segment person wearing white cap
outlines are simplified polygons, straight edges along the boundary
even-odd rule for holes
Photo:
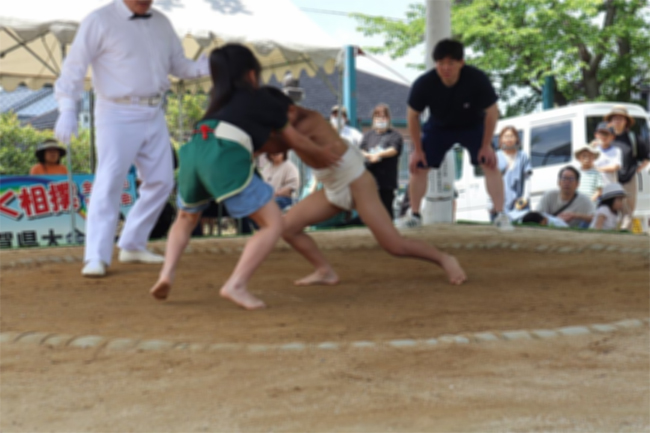
[[[348,125],[348,116],[346,107],[342,106],[340,108],[340,119],[339,116],[339,105],[334,105],[331,110],[330,117],[330,122],[334,128],[338,131],[340,136],[348,141],[352,145],[358,148],[362,140],[363,134],[359,130]]]
[[[603,190],[598,207],[589,228],[599,230],[617,230],[621,219],[625,201],[627,194],[621,184],[617,183],[612,183],[603,187]]]
[[[194,62],[186,58],[180,41],[168,18],[156,9],[151,9],[152,0],[115,0],[90,13],[81,23],[55,86],[55,91],[60,113],[55,128],[55,137],[66,144],[77,131],[77,102],[82,94],[87,67],[92,66],[93,85],[97,95],[96,114],[98,165],[93,186],[86,225],[86,238],[83,275],[90,277],[103,277],[111,261],[119,211],[120,194],[130,166],[135,163],[142,182],[139,189],[139,197],[128,216],[119,241],[119,261],[127,262],[162,263],[164,258],[146,250],[146,241],[174,185],[172,155],[169,151],[170,139],[162,106],[164,94],[170,89],[169,74],[184,79],[198,78],[209,74],[209,65],[205,56]]]
[[[574,153],[575,158],[579,161],[580,165],[579,169],[581,182],[578,187],[578,192],[587,196],[594,202],[597,200],[601,193],[603,183],[601,174],[594,166],[594,161],[599,157],[600,153],[598,150],[588,144],[584,144],[577,149]]]
[[[632,222],[632,218],[636,205],[638,186],[638,182],[636,173],[640,172],[647,166],[650,161],[650,144],[645,141],[637,134],[630,129],[635,123],[635,119],[629,115],[625,106],[619,105],[615,105],[608,114],[604,116],[604,120],[612,127],[615,137],[615,141],[614,145],[620,149],[622,153],[622,164],[618,174],[618,180],[626,191],[627,195],[626,205],[623,211],[623,219],[620,227],[625,230],[630,230]]]

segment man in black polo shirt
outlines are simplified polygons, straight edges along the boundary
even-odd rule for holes
[[[493,206],[491,213],[498,228],[505,230],[512,230],[509,219],[503,212],[504,195],[503,180],[496,163],[496,155],[491,143],[498,117],[497,96],[493,87],[485,73],[474,67],[464,64],[464,47],[460,42],[445,38],[436,45],[432,54],[435,62],[435,68],[421,75],[412,86],[409,97],[407,118],[409,131],[414,146],[409,162],[409,169],[411,174],[409,190],[411,201],[411,214],[397,223],[401,227],[412,227],[421,225],[420,205],[427,188],[427,176],[430,168],[439,168],[447,152],[454,144],[459,143],[470,152],[472,165],[480,164],[484,172],[487,190],[492,200]],[[429,118],[420,131],[420,113],[429,108]]]
[[[403,139],[400,133],[392,129],[390,122],[391,118],[388,104],[378,104],[373,110],[371,115],[373,128],[364,134],[360,144],[360,148],[366,160],[366,167],[373,175],[377,183],[380,197],[392,220],[393,216],[393,202],[398,179],[398,164],[403,144]]]

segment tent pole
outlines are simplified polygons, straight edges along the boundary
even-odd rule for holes
[[[357,115],[356,84],[356,46],[347,45],[345,49],[344,77],[343,82],[343,101],[348,113],[348,121],[353,128],[358,128]]]

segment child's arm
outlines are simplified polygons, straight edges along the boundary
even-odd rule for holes
[[[595,191],[591,198],[592,201],[597,201],[597,199],[601,196],[602,192],[602,187],[598,187]]]
[[[599,172],[608,173],[618,172],[620,168],[620,164],[614,163],[616,164],[612,164],[605,166],[596,168]]]
[[[594,227],[594,229],[601,230],[604,224],[605,219],[605,215],[600,214],[595,218],[597,218]]]

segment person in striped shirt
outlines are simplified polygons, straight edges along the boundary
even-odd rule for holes
[[[600,153],[597,149],[588,144],[586,144],[579,147],[574,153],[575,157],[580,163],[579,171],[581,180],[578,188],[578,192],[583,194],[590,198],[593,203],[597,201],[602,192],[603,181],[601,173],[594,167],[594,161],[599,157]]]

